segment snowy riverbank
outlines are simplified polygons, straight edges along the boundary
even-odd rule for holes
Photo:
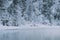
[[[0,40],[60,40],[60,27],[58,26],[59,27],[45,25],[41,25],[37,27],[31,27],[27,25],[25,25],[21,27],[11,27],[13,26],[8,27],[4,26],[3,28],[1,25],[0,32]]]

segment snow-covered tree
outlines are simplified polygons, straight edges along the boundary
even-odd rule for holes
[[[24,24],[28,22],[38,23],[47,24],[60,25],[60,0],[0,0],[0,24],[8,26],[18,26],[22,24]]]

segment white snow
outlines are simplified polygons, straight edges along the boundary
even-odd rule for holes
[[[47,25],[40,24],[36,23],[38,24],[32,23],[27,23],[23,25],[22,25],[15,27],[17,26],[7,26],[9,27],[5,26],[0,26],[0,40],[48,40],[46,39],[51,40],[56,40],[54,39],[58,40],[59,39],[60,40],[60,26]],[[7,37],[8,37],[8,38],[7,39]]]
[[[56,28],[54,29],[60,28],[60,26],[54,25],[48,25],[42,24],[36,23],[38,24],[32,23],[28,23],[24,24],[23,26],[23,24],[19,26],[2,26],[1,24],[0,29],[1,30],[6,30],[7,28],[7,30],[11,29],[9,30],[14,29],[12,30],[19,29],[36,29],[47,28],[47,29],[52,28]]]
[[[56,40],[60,39],[60,27],[58,26],[52,26],[39,24],[34,25],[36,24],[28,24],[24,25],[21,25],[21,27],[16,27],[12,26],[14,27],[10,26],[10,27],[5,26],[1,26],[0,29],[0,33],[1,31],[0,36],[0,40],[13,40],[11,39],[16,40],[48,40],[46,39],[51,40],[55,40],[56,38]],[[7,39],[7,37],[8,37],[8,38]]]

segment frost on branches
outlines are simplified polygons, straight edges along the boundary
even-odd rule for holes
[[[0,25],[7,26],[18,26],[23,25],[30,22],[30,23],[41,24],[55,25],[60,25],[60,0],[0,0]]]

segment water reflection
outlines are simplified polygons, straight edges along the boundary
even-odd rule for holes
[[[46,33],[46,29],[44,30],[34,30],[30,29],[32,30],[5,30],[1,31],[0,29],[0,40],[60,40],[60,35],[54,35],[48,33],[52,31],[47,31]]]

